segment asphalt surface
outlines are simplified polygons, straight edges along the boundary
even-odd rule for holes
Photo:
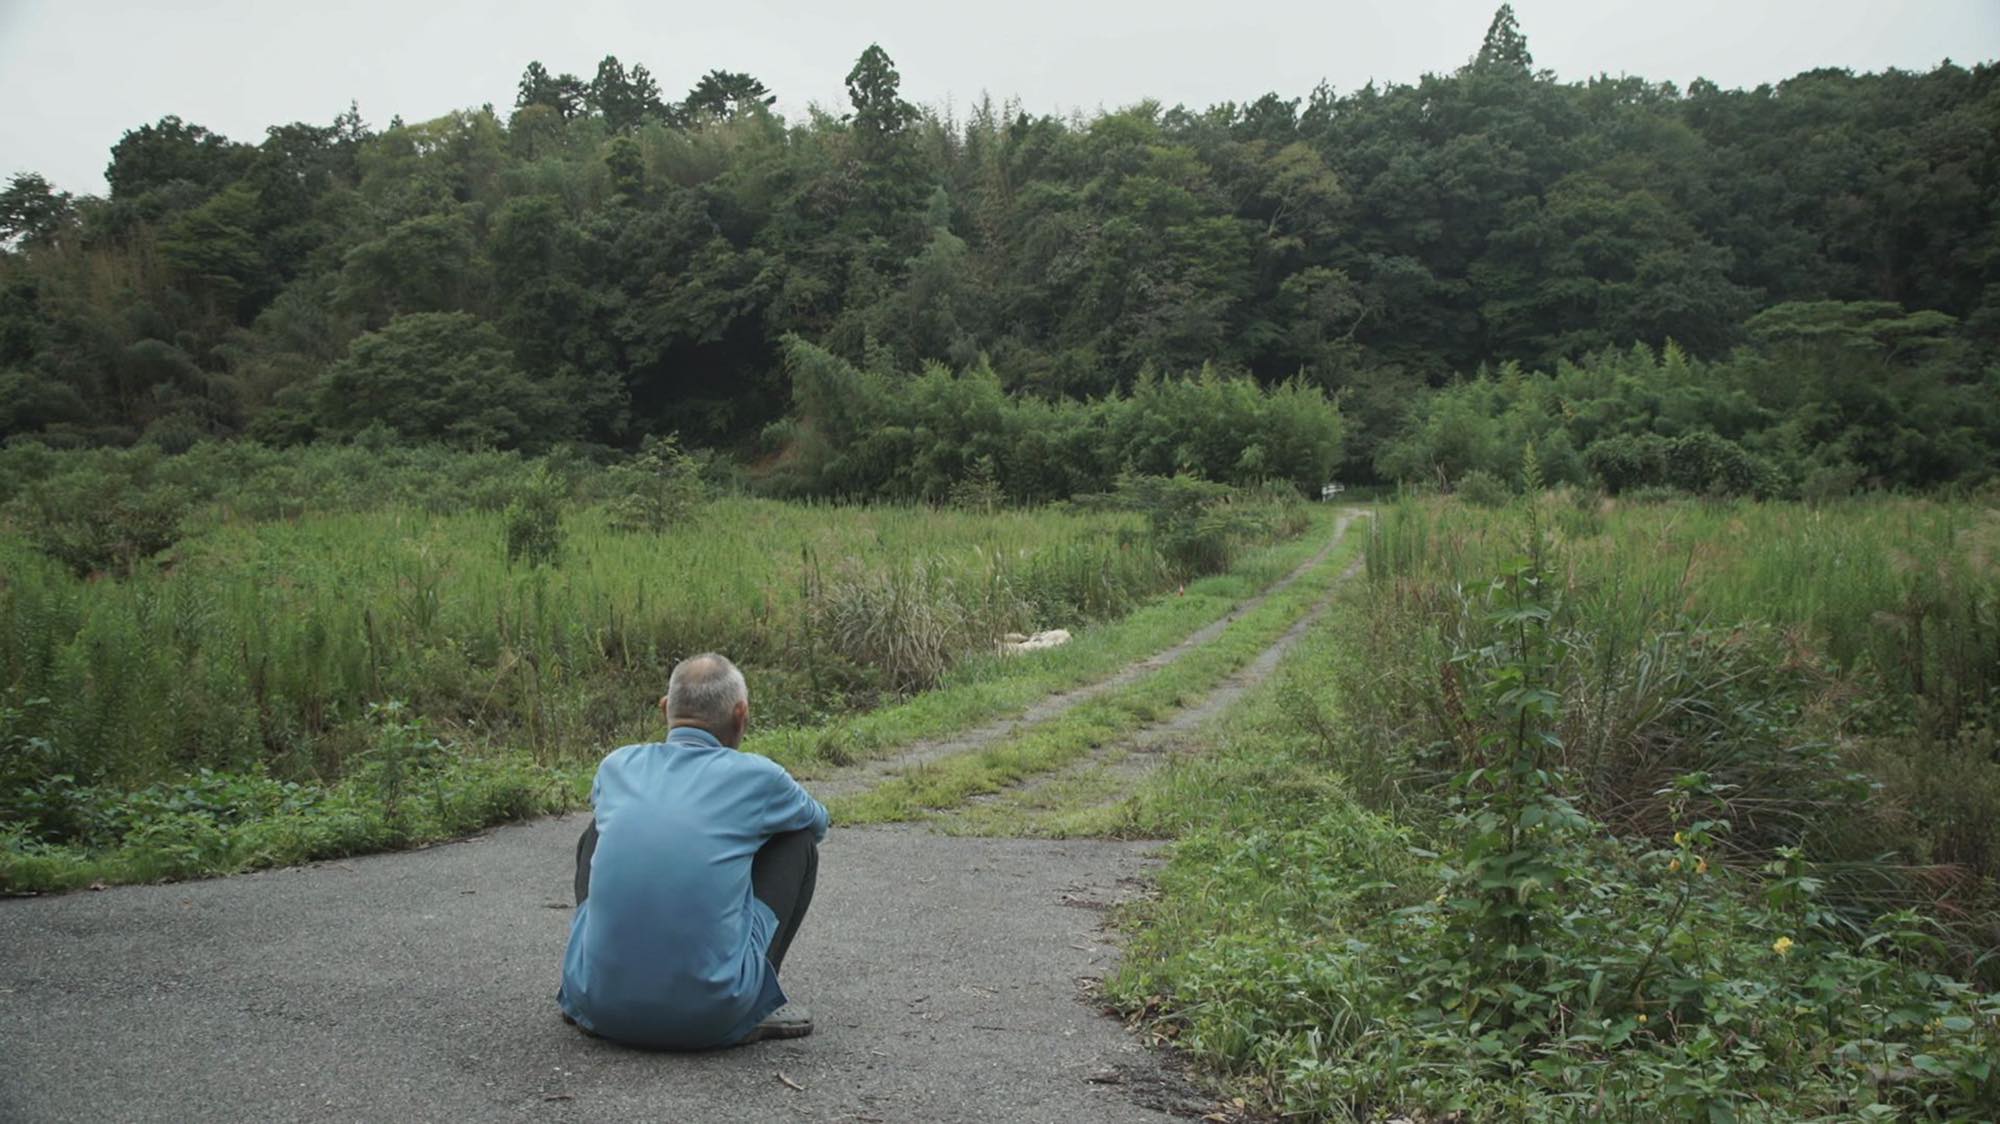
[[[822,848],[819,890],[786,964],[786,990],[814,1013],[814,1036],[702,1054],[642,1053],[583,1036],[560,1021],[553,998],[570,912],[571,848],[584,820],[574,816],[505,827],[464,843],[210,881],[0,901],[0,1122],[107,1121],[1059,1121],[1065,1124],[1159,1120],[1200,1106],[1150,1052],[1082,996],[1079,981],[1103,976],[1116,961],[1103,906],[1133,895],[1151,860],[1149,844],[940,837],[914,828],[836,829]]]

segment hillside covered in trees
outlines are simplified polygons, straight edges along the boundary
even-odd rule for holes
[[[572,442],[631,449],[655,431],[757,455],[814,444],[809,409],[829,385],[910,377],[945,418],[960,399],[1075,419],[1080,448],[1101,410],[1055,411],[1062,401],[1130,401],[1155,379],[1197,374],[1293,385],[1287,402],[1338,401],[1346,424],[1299,423],[1342,443],[1340,475],[1453,483],[1476,471],[1514,480],[1531,443],[1543,478],[1746,492],[1936,484],[1991,475],[2000,422],[2000,77],[1993,63],[1866,75],[1824,69],[1749,91],[1608,77],[1566,83],[1535,67],[1526,39],[1503,7],[1466,66],[1416,81],[1191,109],[1148,102],[1087,118],[1037,117],[988,100],[960,120],[904,101],[892,60],[870,46],[846,78],[851,105],[786,121],[754,76],[712,70],[676,100],[646,68],[607,57],[589,80],[528,65],[516,103],[373,129],[352,110],[328,125],[280,124],[251,145],[171,116],[129,131],[111,151],[107,197],[70,198],[31,173],[14,177],[0,208],[0,436],[66,446],[151,442],[172,450],[232,435],[287,445],[386,427],[409,439],[532,451]],[[1023,499],[1056,486],[1012,479],[1004,449],[977,465]],[[1333,449],[1267,471],[1310,481]],[[884,410],[916,407],[872,382]]]

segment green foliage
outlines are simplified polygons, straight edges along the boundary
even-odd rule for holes
[[[461,836],[500,822],[567,809],[579,800],[590,775],[583,766],[549,767],[518,757],[437,752],[442,746],[416,728],[392,719],[384,733],[385,749],[353,778],[329,784],[276,780],[260,769],[224,773],[204,768],[184,777],[133,790],[75,785],[66,775],[48,778],[35,796],[66,808],[72,827],[61,831],[37,830],[36,823],[0,819],[0,886],[20,892],[57,891],[110,882],[138,882],[206,876],[325,859]],[[387,749],[390,740],[412,737],[430,753],[412,756],[409,744]]]
[[[569,498],[568,483],[543,463],[535,469],[503,514],[506,556],[509,564],[522,563],[531,566],[554,565],[559,561],[565,539],[561,517]]]
[[[1375,466],[1385,475],[1409,482],[1449,484],[1476,470],[1504,480],[1518,480],[1524,449],[1537,447],[1549,483],[1597,484],[1614,493],[1657,488],[1707,495],[1801,495],[1824,500],[1864,485],[1919,487],[1986,477],[1978,449],[2000,426],[1989,385],[1963,379],[1963,364],[1948,348],[1910,347],[1897,352],[1871,342],[1785,342],[1775,335],[1718,363],[1691,358],[1678,348],[1604,351],[1540,374],[1513,367],[1445,388],[1416,405],[1403,432],[1378,446]]]
[[[1513,491],[1496,477],[1482,469],[1473,469],[1458,478],[1453,493],[1467,503],[1489,508],[1506,506],[1513,498]]]
[[[1313,550],[1314,542],[1289,543],[1245,572],[1206,580],[1036,660],[974,659],[1003,629],[1046,622],[1072,628],[1124,613],[1171,587],[1168,569],[1129,515],[801,507],[725,498],[703,512],[700,533],[639,537],[609,529],[604,510],[580,506],[566,519],[569,565],[560,570],[503,566],[501,495],[472,512],[457,490],[484,472],[515,488],[544,467],[495,454],[386,453],[399,477],[343,446],[280,454],[246,445],[212,445],[160,463],[163,473],[192,458],[204,474],[256,488],[256,477],[290,466],[329,496],[320,477],[372,466],[373,509],[245,522],[237,498],[220,496],[171,569],[84,584],[11,537],[0,536],[8,578],[0,593],[0,879],[6,889],[60,889],[93,882],[184,877],[411,844],[573,804],[602,748],[654,734],[650,706],[675,659],[710,646],[731,652],[747,667],[760,717],[755,749],[797,765],[841,759],[910,737],[942,735],[1094,679],[1190,633]],[[0,481],[129,454],[31,452],[25,446],[0,457]],[[891,683],[936,679],[948,663],[949,688],[870,715],[850,712],[888,698]],[[846,560],[828,580],[804,580],[816,550]],[[580,493],[603,494],[604,475],[571,464]],[[441,516],[393,501],[401,494],[445,501]],[[801,642],[816,620],[824,632],[816,660]],[[856,630],[854,652],[835,642],[834,622]],[[804,555],[771,551],[772,541],[814,544]]]
[[[1119,470],[1323,484],[1332,471],[1317,410],[1257,406],[1236,386],[1310,388],[1344,405],[1340,476],[1451,485],[1474,468],[1517,485],[1519,448],[1534,440],[1551,482],[1587,483],[1583,454],[1599,439],[1713,433],[1770,466],[1778,493],[1836,496],[1848,487],[1920,488],[1988,477],[2000,438],[1994,353],[2000,297],[1983,254],[2000,145],[1992,64],[1863,75],[1826,67],[1751,91],[1604,77],[1567,84],[1538,69],[1516,14],[1503,6],[1485,29],[1462,27],[1467,65],[1412,81],[1190,109],[1147,102],[1073,121],[983,102],[958,115],[910,105],[894,60],[871,45],[847,73],[847,112],[780,119],[754,76],[713,69],[673,101],[642,65],[606,56],[585,78],[528,65],[511,115],[468,110],[373,131],[351,109],[328,124],[278,123],[252,146],[171,117],[129,131],[111,151],[109,199],[68,199],[25,172],[0,198],[0,343],[0,432],[69,445],[185,444],[200,435],[293,443],[383,425],[464,446],[544,449],[574,438],[631,450],[645,433],[678,432],[693,446],[742,445],[776,422],[802,437],[826,420],[801,402],[791,336],[870,372],[967,371],[1048,405],[1009,410],[1014,450],[931,451],[929,434],[885,435],[881,453],[926,460],[886,491],[938,502],[984,456],[1009,501],[1101,490]],[[1259,426],[1245,444],[1191,428],[1182,410]],[[1541,372],[1498,392],[1449,383],[1511,364]],[[1635,345],[1682,359],[1650,374],[1625,355]],[[1180,376],[1207,369],[1229,390],[1188,389]],[[829,478],[826,491],[873,494],[878,483]]]
[[[159,456],[152,450],[141,450],[101,465],[82,465],[43,477],[21,489],[6,507],[8,519],[37,549],[81,577],[99,572],[128,574],[141,563],[162,554],[180,540],[193,498],[188,488],[158,476]]]
[[[845,80],[854,111],[853,124],[862,141],[862,149],[865,154],[878,159],[885,154],[886,148],[917,116],[917,110],[899,97],[900,77],[892,61],[879,45],[871,44],[859,58]]]
[[[427,777],[440,739],[453,757],[523,753],[565,762],[647,734],[647,706],[677,658],[715,647],[748,667],[763,724],[826,720],[940,679],[1009,630],[1104,622],[1172,589],[1173,573],[1134,515],[1116,512],[795,506],[735,498],[714,499],[659,533],[634,534],[611,526],[635,486],[654,481],[579,460],[356,443],[275,450],[248,443],[208,443],[175,457],[150,449],[57,451],[26,443],[0,450],[0,495],[11,505],[85,481],[104,487],[172,488],[192,504],[171,564],[81,575],[39,551],[17,523],[0,534],[0,819],[34,848],[67,848],[32,877],[112,859],[127,834],[91,829],[93,807],[200,773],[240,776],[263,768],[278,783],[348,785],[354,800],[395,807],[409,825],[458,818],[437,808]],[[665,442],[652,449],[680,489],[699,471]],[[1172,599],[1178,611],[1219,613],[1239,592]],[[242,856],[204,834],[200,854],[227,870]],[[841,563],[810,583],[800,549]],[[528,545],[554,542],[564,565],[540,565]],[[397,836],[387,818],[365,833],[371,847]],[[1271,513],[1256,522],[1271,531],[1301,529]],[[999,696],[982,687],[969,695],[982,708]]]
[[[605,487],[609,497],[608,514],[611,527],[637,533],[663,533],[684,522],[706,497],[699,460],[681,449],[676,436],[648,437],[638,454],[628,460],[610,467],[605,473]]]
[[[1343,429],[1337,408],[1317,389],[1293,382],[1269,390],[1207,371],[1195,379],[1143,379],[1130,393],[1086,402],[1055,402],[1006,392],[994,372],[981,366],[956,374],[934,365],[915,377],[863,371],[822,349],[795,338],[788,351],[797,419],[766,434],[785,444],[778,484],[809,493],[946,501],[954,487],[983,473],[1002,494],[1019,503],[1107,491],[1122,470],[1160,477],[1187,474],[1226,484],[1248,485],[1275,479],[1313,488],[1324,482],[1339,454]]]
[[[1604,488],[1613,494],[1643,489],[1665,489],[1701,495],[1769,495],[1779,490],[1771,467],[1737,444],[1705,430],[1670,439],[1651,434],[1636,435],[1624,434],[1598,440],[1584,451],[1584,461]]]
[[[56,191],[45,177],[29,172],[17,172],[10,176],[6,190],[0,193],[0,245],[35,245],[52,243],[73,218],[74,200],[70,193]]]
[[[382,424],[406,439],[442,441],[461,448],[510,448],[539,446],[568,435],[568,410],[552,387],[535,382],[516,366],[507,344],[495,328],[466,313],[415,313],[397,317],[381,330],[356,339],[348,356],[329,370],[319,396],[319,423],[330,432],[352,434],[371,424]]]
[[[1476,66],[1501,70],[1529,71],[1534,63],[1525,37],[1521,32],[1511,4],[1503,3],[1496,11],[1475,59]]]
[[[710,70],[699,80],[682,101],[680,110],[692,121],[700,121],[705,118],[724,118],[761,109],[768,110],[777,98],[761,82],[749,74],[722,70]]]
[[[1822,724],[1896,698],[1871,677],[1832,683],[1797,650],[1867,620],[1888,593],[1854,557],[1882,549],[1872,533],[1913,519],[1908,511],[1874,521],[1846,508],[1821,540],[1739,525],[1746,518],[1818,520],[1822,515],[1737,508],[1687,530],[1698,509],[1653,510],[1566,538],[1533,503],[1503,518],[1444,503],[1396,508],[1370,543],[1370,582],[1235,721],[1217,752],[1180,759],[1141,800],[1140,825],[1184,833],[1112,990],[1123,1005],[1229,1081],[1237,1094],[1283,1115],[1489,1119],[1639,1117],[1775,1120],[1834,1116],[1978,1119],[2000,1110],[2000,996],[1973,984],[1992,937],[1964,932],[1967,910],[1995,908],[1963,874],[1944,900],[1883,895],[1903,875],[1906,891],[1937,876],[1883,862],[1869,817],[1896,816],[1913,791],[1892,773],[1877,774],[1874,798],[1848,762],[1809,743]],[[1983,719],[1946,755],[1893,733],[1883,749],[1911,772],[1947,769],[1956,789],[1999,792]],[[1794,632],[1653,622],[1687,602],[1789,620]],[[1659,536],[1663,528],[1729,553],[1691,570]],[[1924,817],[1959,825],[1991,810],[1932,798]],[[1490,567],[1500,576],[1467,594],[1464,577]]]
[[[1564,707],[1556,726],[1557,766],[1589,813],[1627,837],[1663,840],[1674,830],[1669,797],[1678,776],[1700,775],[1717,801],[1706,816],[1727,827],[1721,846],[1733,855],[1763,857],[1798,846],[1835,871],[1827,897],[1857,923],[1893,907],[1934,906],[1964,971],[2000,925],[1994,914],[2000,767],[1991,756],[1990,694],[2000,682],[1990,612],[2000,599],[1991,515],[1980,509],[1715,507],[1670,506],[1622,510],[1589,522],[1562,518],[1578,611],[1554,624],[1568,655],[1557,670]],[[1453,650],[1490,645],[1472,604],[1445,585],[1467,567],[1503,563],[1513,549],[1507,529],[1462,509],[1411,505],[1389,512],[1371,549],[1371,573],[1397,593],[1378,606],[1376,628],[1410,638],[1374,659],[1373,677],[1350,688],[1361,712],[1381,717],[1328,740],[1327,753],[1355,776],[1358,794],[1385,807],[1438,803],[1444,782],[1473,756],[1474,721],[1463,681],[1436,668]]]
[[[967,476],[953,483],[946,498],[947,504],[955,508],[989,513],[1005,503],[1006,497],[999,485],[994,464],[989,456],[973,462]]]
[[[1227,569],[1240,536],[1248,529],[1249,512],[1235,508],[1229,488],[1187,475],[1163,477],[1129,474],[1120,475],[1112,500],[1146,516],[1148,529],[1159,551],[1183,578],[1218,572]]]

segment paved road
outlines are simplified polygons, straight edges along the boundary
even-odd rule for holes
[[[1105,974],[1117,954],[1103,930],[1102,904],[1130,894],[1151,860],[1146,844],[946,838],[913,828],[836,829],[823,849],[819,892],[787,964],[787,988],[816,1014],[813,1037],[692,1056],[638,1052],[581,1036],[558,1020],[552,997],[567,926],[571,847],[582,821],[571,817],[507,827],[466,843],[225,879],[0,902],[0,1121],[629,1121],[1156,1121],[1193,1103],[1120,1026],[1078,998],[1077,979]]]

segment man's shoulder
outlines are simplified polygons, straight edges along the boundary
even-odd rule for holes
[[[631,766],[637,758],[649,756],[660,747],[660,743],[636,743],[623,746],[608,753],[600,762],[598,768],[600,773],[609,771],[614,773]]]
[[[738,749],[733,751],[731,756],[738,768],[787,778],[791,777],[787,769],[770,758],[763,755]]]
[[[777,785],[788,788],[797,783],[787,768],[770,758],[756,753],[736,750],[731,753],[733,767],[743,776],[756,778],[760,784]]]

